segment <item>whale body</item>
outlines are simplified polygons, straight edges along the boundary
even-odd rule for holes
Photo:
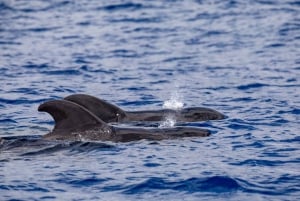
[[[84,140],[89,141],[102,141],[125,142],[145,139],[148,140],[157,140],[172,139],[186,137],[204,137],[210,135],[210,131],[196,127],[183,127],[161,128],[142,128],[138,127],[128,128],[119,127],[110,125],[103,121],[99,116],[102,117],[96,112],[103,111],[107,111],[103,117],[107,122],[123,120],[130,120],[134,117],[128,117],[126,111],[125,115],[123,111],[113,105],[107,109],[100,107],[96,111],[91,112],[89,108],[68,100],[71,97],[68,97],[64,100],[54,100],[45,102],[39,106],[38,111],[48,112],[53,118],[55,122],[54,129],[49,133],[43,136],[44,139],[55,140],[69,140],[80,141]],[[94,99],[93,97],[88,99],[88,102],[84,102],[84,106],[88,106]],[[93,108],[100,105],[96,100],[96,104],[92,104]],[[142,119],[149,120],[144,115]],[[105,102],[105,104],[110,106],[110,104]],[[111,108],[115,109],[113,113]],[[82,98],[82,95],[78,96]]]
[[[172,116],[176,121],[183,122],[208,121],[206,120],[218,120],[226,118],[224,115],[217,111],[209,108],[199,107],[184,108],[179,110],[166,109],[158,110],[136,111],[125,111],[118,107],[119,106],[114,105],[96,97],[84,94],[76,94],[65,97],[64,99],[78,104],[82,106],[90,111],[98,117],[105,122],[120,122],[143,121],[164,121],[166,116]]]

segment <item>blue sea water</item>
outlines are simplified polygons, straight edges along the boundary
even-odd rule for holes
[[[296,0],[232,0],[124,1],[120,0],[108,1],[84,0],[79,1],[57,0],[1,0],[0,8],[0,137],[11,137],[9,143],[2,144],[0,151],[0,200],[300,200],[300,2]],[[212,130],[212,135],[205,138],[190,138],[153,142],[144,140],[126,143],[88,142],[39,143],[39,137],[53,129],[53,119],[47,114],[37,112],[37,107],[46,100],[59,99],[74,93],[85,93],[102,98],[127,110],[161,109],[167,100],[177,99],[187,107],[200,106],[213,108],[225,114],[227,118],[223,120],[189,123],[184,124]]]

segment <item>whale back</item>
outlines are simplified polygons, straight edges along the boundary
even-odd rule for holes
[[[193,107],[191,108],[185,108],[181,110],[179,114],[177,112],[177,116],[176,116],[179,121],[184,121],[188,122],[199,121],[218,120],[224,119],[226,117],[223,114],[213,109],[201,107]]]
[[[107,124],[87,109],[73,102],[65,100],[54,100],[43,103],[39,106],[38,111],[43,111],[49,113],[53,117],[55,124],[53,131],[43,136],[44,139],[53,140],[80,140],[78,141],[87,140],[95,140],[121,142],[125,142],[145,139],[148,140],[153,140],[174,139],[184,137],[200,137],[209,136],[210,132],[204,129],[189,127],[158,128],[150,128],[126,127],[128,128],[120,127],[114,127]]]
[[[94,114],[99,118],[105,122],[119,122],[126,117],[126,112],[120,108],[114,105],[96,97],[84,94],[75,94],[66,97],[63,99],[73,102],[82,106],[93,113]]]

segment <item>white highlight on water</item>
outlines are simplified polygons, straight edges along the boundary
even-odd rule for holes
[[[172,93],[172,94],[170,99],[164,102],[163,107],[163,108],[168,109],[179,110],[183,108],[184,104],[181,97],[177,92]],[[174,127],[176,123],[176,119],[175,115],[172,115],[170,114],[166,116],[164,121],[161,122],[159,126],[160,128],[173,127]]]
[[[184,104],[183,105],[182,97],[177,93],[179,92],[175,92],[170,96],[172,97],[168,100],[164,102],[163,107],[163,108],[170,109],[178,110],[183,108]]]
[[[170,115],[166,116],[165,120],[160,123],[159,128],[167,128],[174,127],[176,123],[176,119],[173,115]]]

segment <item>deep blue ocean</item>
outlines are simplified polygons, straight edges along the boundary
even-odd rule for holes
[[[9,143],[0,144],[0,200],[213,200],[300,200],[300,24],[300,0],[225,0],[111,1],[82,0],[78,1],[58,0],[0,0],[0,137],[8,137]],[[175,100],[187,107],[199,106],[213,108],[228,116],[224,120],[189,123],[185,121],[184,125],[200,127],[212,131],[212,136],[201,138],[187,138],[154,142],[145,140],[125,143],[101,142],[59,142],[38,143],[40,136],[49,132],[55,126],[50,114],[37,112],[37,108],[44,101],[63,98],[74,93],[85,93],[104,99],[126,110],[162,109],[166,102]]]

